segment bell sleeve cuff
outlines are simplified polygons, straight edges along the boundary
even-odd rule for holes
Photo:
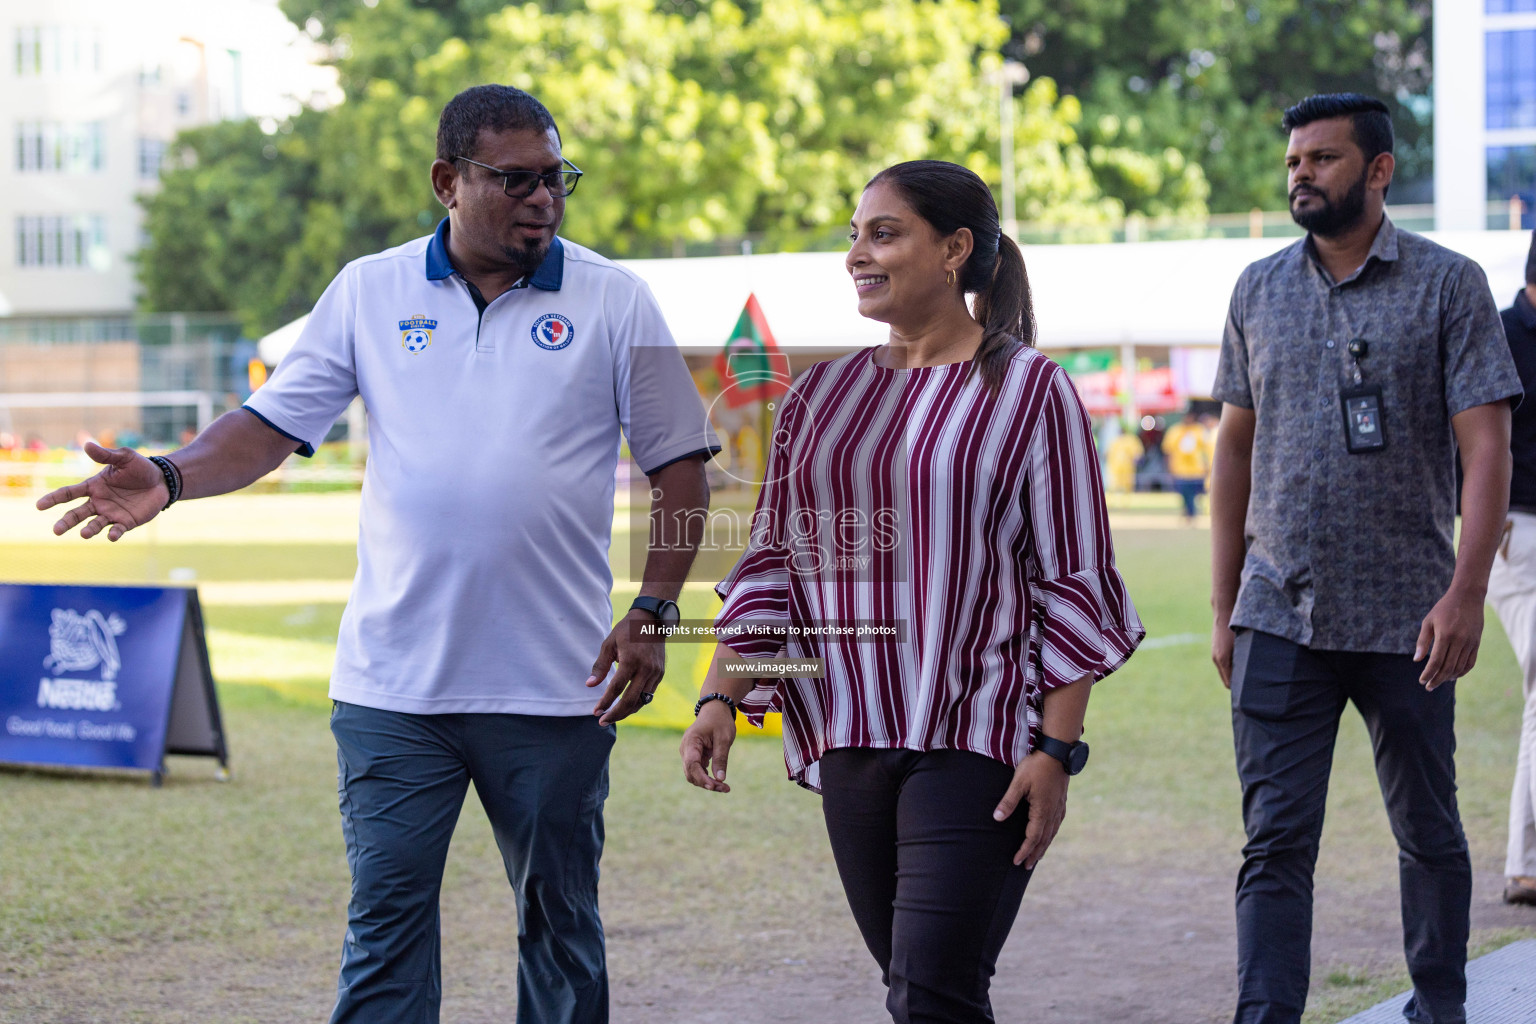
[[[733,570],[714,588],[725,604],[715,618],[715,632],[720,641],[745,660],[781,657],[786,651],[789,596],[788,574],[776,552],[769,549],[748,550]],[[777,678],[764,678],[740,701],[740,711],[756,728],[763,728],[765,714],[781,710]]]
[[[1030,589],[1039,631],[1040,687],[1042,691],[1073,683],[1087,675],[1097,682],[1123,665],[1145,637],[1144,628],[1127,593],[1122,576],[1112,565],[1051,579],[1031,581]]]
[[[724,603],[714,621],[716,637],[743,658],[766,658],[781,656],[786,648],[789,595],[788,573],[771,552],[749,550],[715,590]]]

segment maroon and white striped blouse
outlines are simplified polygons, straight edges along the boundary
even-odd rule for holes
[[[782,711],[786,762],[791,779],[818,789],[817,763],[826,750],[845,747],[969,750],[1014,765],[1029,753],[1045,690],[1089,676],[1099,680],[1125,662],[1145,634],[1114,561],[1098,463],[1087,416],[1064,370],[1034,349],[1020,349],[995,397],[965,363],[897,370],[880,367],[869,349],[810,368],[780,402],[748,548],[716,590],[725,601],[715,623],[728,645],[743,657],[825,658],[825,679],[761,680],[742,708],[758,724],[766,711]]]

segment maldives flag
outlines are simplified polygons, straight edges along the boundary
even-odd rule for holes
[[[778,349],[755,294],[751,293],[723,351],[716,356],[714,366],[719,378],[727,407],[737,408],[756,402],[767,401],[789,390],[790,377],[788,360]]]

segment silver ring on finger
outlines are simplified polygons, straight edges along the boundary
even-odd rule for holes
[[[640,706],[643,707],[651,703],[656,695],[651,691],[645,691],[641,693],[640,702]]]

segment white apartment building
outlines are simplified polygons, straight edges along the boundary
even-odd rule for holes
[[[1499,210],[1517,195],[1524,204],[1523,227],[1530,228],[1536,220],[1536,0],[1434,0],[1434,155],[1436,226],[1440,230],[1479,230],[1508,224],[1508,215]]]
[[[111,315],[133,310],[136,294],[132,256],[141,244],[141,211],[136,198],[157,186],[160,166],[177,131],[223,119],[249,116],[280,117],[296,110],[299,102],[334,98],[334,73],[315,65],[316,46],[285,19],[272,0],[0,0],[0,253],[0,316]]]

